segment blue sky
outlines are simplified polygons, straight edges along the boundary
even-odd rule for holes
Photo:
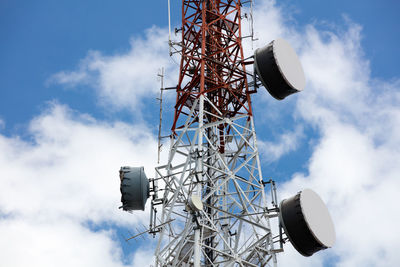
[[[116,3],[112,1],[10,1],[6,0],[0,2],[0,30],[4,41],[0,45],[0,70],[2,74],[0,80],[3,89],[0,96],[1,102],[0,113],[11,124],[28,122],[33,114],[40,112],[40,107],[44,102],[55,98],[60,99],[74,108],[101,116],[90,91],[86,90],[67,91],[55,85],[46,85],[46,80],[53,74],[61,70],[74,68],[89,50],[99,50],[106,54],[111,54],[129,49],[129,39],[133,36],[142,36],[145,30],[154,25],[165,27],[167,22],[166,1],[158,1],[156,7],[143,2],[122,0]],[[305,1],[301,3],[286,0],[278,3],[289,11],[287,15],[292,17],[291,24],[301,27],[308,23],[333,24],[337,27],[343,26],[343,16],[346,16],[363,27],[362,47],[366,55],[371,62],[371,70],[374,77],[385,79],[393,79],[398,73],[400,58],[396,48],[400,35],[395,26],[399,24],[398,12],[400,3],[394,0],[382,1]],[[14,109],[15,105],[22,105],[24,109]],[[176,1],[176,12],[179,7],[180,1]],[[179,24],[179,19],[176,15],[175,24]]]
[[[18,1],[2,0],[0,4],[0,65],[0,203],[0,233],[3,237],[0,246],[8,256],[0,259],[1,266],[51,266],[57,257],[70,266],[146,266],[153,243],[151,238],[129,244],[122,242],[121,234],[128,235],[135,224],[147,223],[147,213],[123,214],[119,209],[118,167],[124,165],[145,165],[148,174],[156,164],[157,96],[159,82],[156,75],[159,68],[166,67],[166,86],[175,86],[177,66],[168,55],[167,40],[167,1],[44,1]],[[295,193],[305,186],[315,188],[328,203],[336,224],[338,236],[337,246],[311,259],[301,259],[288,245],[286,255],[280,258],[283,266],[379,266],[381,258],[390,266],[398,266],[400,259],[394,249],[400,245],[399,239],[382,232],[395,228],[400,215],[386,213],[392,208],[399,212],[399,207],[390,206],[399,187],[400,155],[399,61],[398,45],[400,38],[398,10],[400,2],[394,0],[378,1],[278,1],[258,0],[255,29],[260,40],[254,46],[260,46],[277,37],[287,38],[299,53],[305,69],[308,83],[305,91],[292,97],[285,102],[277,102],[262,90],[254,101],[255,118],[264,174],[278,180],[281,197]],[[166,101],[164,132],[168,133],[174,96],[168,95]],[[179,26],[180,1],[172,1],[173,24]],[[26,251],[26,259],[19,259],[21,247]],[[351,227],[358,223],[364,224],[356,230]],[[86,249],[77,249],[84,242]]]

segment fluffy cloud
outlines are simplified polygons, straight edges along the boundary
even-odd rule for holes
[[[303,128],[299,126],[293,131],[289,131],[282,134],[278,137],[276,141],[265,141],[259,140],[257,144],[258,144],[258,148],[260,152],[263,159],[269,161],[276,161],[284,155],[293,151],[297,149],[299,144],[301,140],[304,136]]]
[[[156,142],[145,125],[131,126],[120,122],[108,123],[98,121],[88,115],[77,113],[60,104],[54,103],[45,112],[31,121],[28,131],[29,142],[17,137],[8,137],[0,135],[0,221],[0,232],[1,236],[0,247],[3,252],[1,261],[3,266],[53,266],[55,261],[60,266],[123,266],[121,246],[116,242],[116,234],[109,230],[95,230],[96,226],[107,225],[130,227],[140,222],[148,223],[148,212],[136,212],[135,217],[118,209],[120,201],[118,169],[122,165],[143,165],[147,171],[152,170],[156,157]]]
[[[398,176],[400,172],[399,147],[393,147],[386,144],[375,144],[371,138],[352,125],[338,124],[330,125],[328,132],[324,135],[314,151],[310,162],[308,175],[300,174],[295,175],[292,181],[284,185],[284,195],[304,187],[312,188],[319,192],[327,202],[335,222],[337,234],[337,243],[332,252],[338,257],[337,264],[341,266],[379,266],[381,261],[384,261],[386,266],[396,266],[400,260],[396,248],[400,245],[396,228],[397,222],[400,218],[396,204],[397,190],[400,186]]]
[[[50,222],[48,221],[28,220],[25,218],[14,218],[0,221],[0,232],[2,236],[2,241],[0,241],[0,248],[2,252],[1,264],[5,266],[54,266],[56,262],[58,266],[123,266],[120,260],[121,252],[117,243],[113,241],[111,232],[92,232],[76,223],[65,219]]]
[[[308,85],[305,91],[296,96],[295,109],[305,126],[313,126],[319,137],[307,136],[308,140],[315,144],[308,165],[308,174],[299,173],[294,175],[291,180],[283,185],[280,192],[282,198],[292,195],[303,188],[311,188],[318,192],[327,203],[334,219],[337,233],[337,242],[334,248],[307,259],[295,253],[289,244],[286,248],[290,251],[279,256],[283,266],[321,266],[325,264],[337,266],[378,266],[385,262],[384,266],[397,266],[400,261],[396,248],[400,245],[396,228],[400,217],[396,201],[397,190],[400,186],[398,176],[400,172],[400,110],[399,85],[397,81],[389,83],[373,79],[370,75],[369,62],[364,56],[361,45],[361,26],[346,20],[347,30],[323,31],[319,30],[313,25],[306,26],[301,39],[297,39],[298,33],[293,34],[296,38],[289,38],[300,55],[305,71]],[[282,27],[282,13],[274,21],[273,30]],[[287,25],[281,31],[283,37],[292,31]],[[281,10],[273,5],[274,12],[268,11],[274,17]],[[272,148],[283,146],[287,143],[283,138],[281,144],[269,146]]]
[[[70,87],[81,85],[92,87],[98,94],[100,103],[115,110],[127,109],[133,111],[138,111],[143,108],[143,100],[147,97],[153,97],[159,92],[160,84],[157,79],[157,75],[164,66],[166,74],[165,85],[177,84],[175,80],[177,67],[168,55],[168,34],[166,30],[154,26],[146,31],[144,38],[136,37],[131,39],[131,49],[125,53],[121,53],[112,55],[104,55],[98,51],[90,51],[87,56],[81,61],[77,70],[71,71],[62,71],[52,76],[49,80],[49,82],[61,84]]]

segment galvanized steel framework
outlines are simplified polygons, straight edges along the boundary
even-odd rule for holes
[[[183,0],[182,11],[182,55],[170,150],[167,164],[156,168],[156,181],[161,180],[159,189],[153,181],[153,190],[157,192],[152,199],[152,222],[150,227],[153,232],[160,231],[158,244],[155,254],[157,266],[276,266],[276,253],[281,250],[275,249],[269,219],[277,216],[276,197],[272,189],[272,206],[268,209],[264,188],[266,184],[263,180],[251,107],[250,90],[247,82],[246,61],[243,56],[241,28],[241,1],[225,0]],[[188,202],[193,194],[201,197],[205,209],[198,211],[189,209]],[[156,215],[156,206],[162,206],[162,214]]]

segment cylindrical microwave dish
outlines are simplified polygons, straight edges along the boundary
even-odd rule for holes
[[[274,98],[281,100],[289,95],[303,90],[306,84],[304,72],[302,66],[296,53],[287,41],[279,38],[273,41],[266,46],[263,47],[256,50],[254,55],[255,59],[255,69],[263,85]]]
[[[149,196],[149,181],[145,175],[143,167],[121,167],[120,172],[120,177],[121,181],[120,188],[122,197],[121,198],[122,206],[123,210],[127,211],[136,210],[144,210],[146,202]]]
[[[292,244],[298,252],[305,256],[311,256],[317,251],[332,247],[334,245],[336,237],[335,231],[332,219],[326,206],[320,197],[312,189],[305,189],[294,196],[290,198],[283,200],[280,205],[280,216],[279,214],[280,223],[289,239]]]

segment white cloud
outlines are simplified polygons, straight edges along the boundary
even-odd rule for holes
[[[3,266],[54,266],[54,261],[59,266],[122,266],[121,250],[117,243],[113,232],[103,230],[97,231],[91,230],[87,223],[98,225],[109,223],[120,226],[131,227],[139,222],[148,223],[148,212],[137,211],[133,216],[118,209],[120,205],[119,178],[118,173],[119,167],[125,165],[144,166],[148,176],[152,175],[153,164],[156,159],[156,142],[145,125],[131,126],[120,122],[104,123],[84,114],[77,113],[57,103],[53,103],[49,109],[31,121],[28,134],[31,141],[25,141],[17,136],[13,137],[0,136],[0,220],[0,248],[3,252],[1,261]]]
[[[156,96],[159,91],[160,84],[157,79],[157,75],[162,67],[165,67],[166,76],[165,85],[170,86],[176,85],[177,65],[170,59],[168,51],[168,34],[166,29],[161,29],[155,26],[145,31],[145,38],[136,37],[131,39],[131,49],[125,53],[121,53],[108,56],[98,51],[90,51],[87,56],[81,61],[77,70],[73,71],[62,71],[52,76],[49,81],[72,87],[79,85],[83,85],[94,88],[98,94],[101,103],[116,110],[127,109],[133,111],[139,111],[143,106],[143,99]]]
[[[97,121],[86,115],[75,115],[64,106],[54,104],[49,111],[32,120],[29,129],[34,143],[26,142],[17,137],[11,138],[0,136],[0,144],[1,150],[0,161],[2,176],[7,178],[2,180],[2,190],[9,192],[16,190],[25,197],[22,198],[16,194],[9,196],[1,193],[0,200],[0,206],[4,213],[15,212],[35,217],[39,211],[46,216],[67,216],[82,220],[90,219],[96,222],[103,220],[123,221],[120,211],[115,209],[119,204],[119,187],[118,170],[121,165],[144,164],[150,171],[156,155],[155,151],[156,145],[152,136],[143,124],[134,127],[121,123],[107,124]],[[14,179],[13,177],[26,177],[26,179]],[[30,205],[25,205],[28,198]]]
[[[153,255],[154,247],[150,247],[146,250],[140,248],[136,251],[133,259],[134,265],[138,267],[145,266],[152,266],[152,265],[154,262],[154,257]],[[151,251],[150,253],[148,252]]]
[[[84,59],[81,63],[81,70],[79,71],[72,71],[70,72],[62,71],[58,73],[53,75],[49,80],[48,82],[56,82],[64,85],[71,86],[75,86],[81,83],[85,84],[89,84],[89,79],[91,78],[89,74],[85,69],[87,68],[86,64],[89,64]],[[89,52],[89,59],[90,57],[91,56],[96,56],[96,52]]]
[[[277,141],[268,141],[258,140],[257,144],[261,154],[262,159],[269,161],[275,161],[279,159],[284,155],[297,149],[299,144],[301,140],[304,136],[303,128],[299,126],[293,131],[289,131],[284,133],[280,135]]]
[[[285,266],[322,266],[327,262],[335,266],[381,266],[383,261],[385,266],[398,266],[400,258],[397,252],[400,243],[397,225],[400,218],[400,210],[397,206],[397,196],[400,183],[398,177],[400,173],[400,103],[399,82],[383,82],[371,78],[368,60],[363,53],[361,45],[361,26],[346,20],[347,30],[321,31],[311,24],[306,27],[302,36],[298,39],[299,33],[295,33],[295,38],[289,38],[300,55],[306,73],[307,83],[305,91],[296,96],[296,114],[319,133],[308,165],[308,174],[295,174],[291,180],[281,186],[280,196],[284,198],[294,194],[300,190],[308,187],[317,191],[327,203],[334,219],[337,233],[337,243],[333,248],[306,259],[296,253],[292,253],[293,249],[289,245],[285,246],[289,252],[280,255],[280,261]],[[280,29],[283,36],[292,30],[282,22],[282,13],[276,18],[276,12],[269,11],[271,18],[263,18],[273,24],[271,32],[275,33]],[[271,6],[277,12],[281,12],[278,8]],[[308,140],[312,141],[313,136],[307,136]]]
[[[0,220],[0,233],[2,237],[0,244],[0,249],[2,252],[2,257],[0,261],[3,266],[23,267],[26,266],[36,266],[51,267],[55,265],[63,267],[68,266],[86,267],[90,266],[105,267],[121,267],[126,266],[137,267],[150,266],[153,260],[152,251],[146,244],[144,248],[137,251],[128,259],[122,255],[122,251],[120,245],[116,240],[115,233],[106,230],[96,231],[92,231],[75,221],[64,218],[63,220],[51,221],[43,221],[40,219],[27,219],[22,217],[4,220]]]
[[[0,232],[2,236],[2,241],[0,241],[0,248],[2,252],[2,265],[7,266],[54,266],[55,262],[59,266],[123,266],[120,260],[121,252],[118,246],[112,239],[112,234],[109,232],[92,232],[88,229],[83,227],[75,222],[71,222],[64,219],[50,222],[39,222],[35,220],[28,220],[24,219],[12,219],[0,221]]]
[[[336,264],[342,266],[379,266],[383,260],[386,266],[396,266],[400,260],[396,249],[400,244],[398,238],[397,223],[400,218],[397,202],[398,188],[400,188],[400,182],[398,178],[400,171],[400,154],[399,145],[395,146],[384,144],[377,145],[373,142],[372,138],[352,125],[346,125],[342,123],[330,124],[314,152],[310,162],[308,175],[300,174],[295,175],[292,181],[284,185],[282,197],[293,194],[303,188],[312,188],[322,195],[329,207],[336,225],[337,237],[337,243],[331,252],[339,257]]]
[[[262,0],[257,2],[254,11],[254,18],[256,39],[258,39],[256,43],[257,46],[263,46],[267,44],[273,40],[279,37],[284,37],[289,29],[285,24],[285,20],[281,13],[281,11],[276,5],[276,1],[270,0]]]

